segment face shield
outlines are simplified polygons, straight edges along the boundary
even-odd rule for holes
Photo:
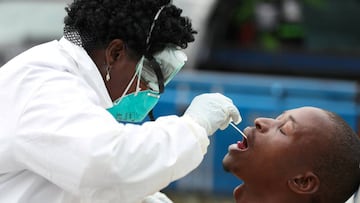
[[[164,86],[166,86],[181,69],[184,65],[187,60],[185,53],[178,49],[169,46],[162,51],[157,53],[149,59],[148,57],[143,56],[138,65],[138,69],[142,69],[141,74],[141,80],[145,82],[151,90],[158,91],[156,92],[162,93],[164,90]]]

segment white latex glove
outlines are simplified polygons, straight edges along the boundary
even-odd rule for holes
[[[147,197],[143,199],[142,203],[173,203],[165,194],[160,192],[156,192],[155,194],[148,196]]]
[[[233,103],[231,99],[219,93],[206,93],[208,94],[203,94],[195,97],[192,101],[190,105],[185,112],[183,116],[188,116],[194,120],[198,124],[206,129],[208,135],[212,135],[215,131],[219,129],[223,130],[228,127],[229,123],[232,121],[236,124],[241,123],[242,119],[238,110]]]

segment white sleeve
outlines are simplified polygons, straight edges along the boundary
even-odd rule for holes
[[[344,203],[360,203],[360,198],[359,194],[360,186],[359,189]]]
[[[154,193],[165,187],[171,182],[184,176],[199,165],[209,143],[205,130],[196,124],[189,123],[185,118],[174,116],[160,118],[154,122],[147,122],[142,125],[120,124],[103,108],[97,105],[96,95],[84,84],[75,80],[64,81],[64,77],[51,77],[34,93],[32,98],[28,103],[19,121],[17,133],[14,140],[13,149],[17,162],[22,164],[24,168],[42,176],[65,190],[86,199],[99,200],[121,200],[122,203],[135,202],[139,201],[146,196]]]

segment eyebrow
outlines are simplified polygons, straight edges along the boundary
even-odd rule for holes
[[[293,116],[291,115],[289,115],[289,119],[294,123],[298,123],[297,122]]]

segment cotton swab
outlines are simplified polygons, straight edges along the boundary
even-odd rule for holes
[[[229,124],[235,129],[246,139],[247,139],[247,137],[234,123],[230,122]]]

